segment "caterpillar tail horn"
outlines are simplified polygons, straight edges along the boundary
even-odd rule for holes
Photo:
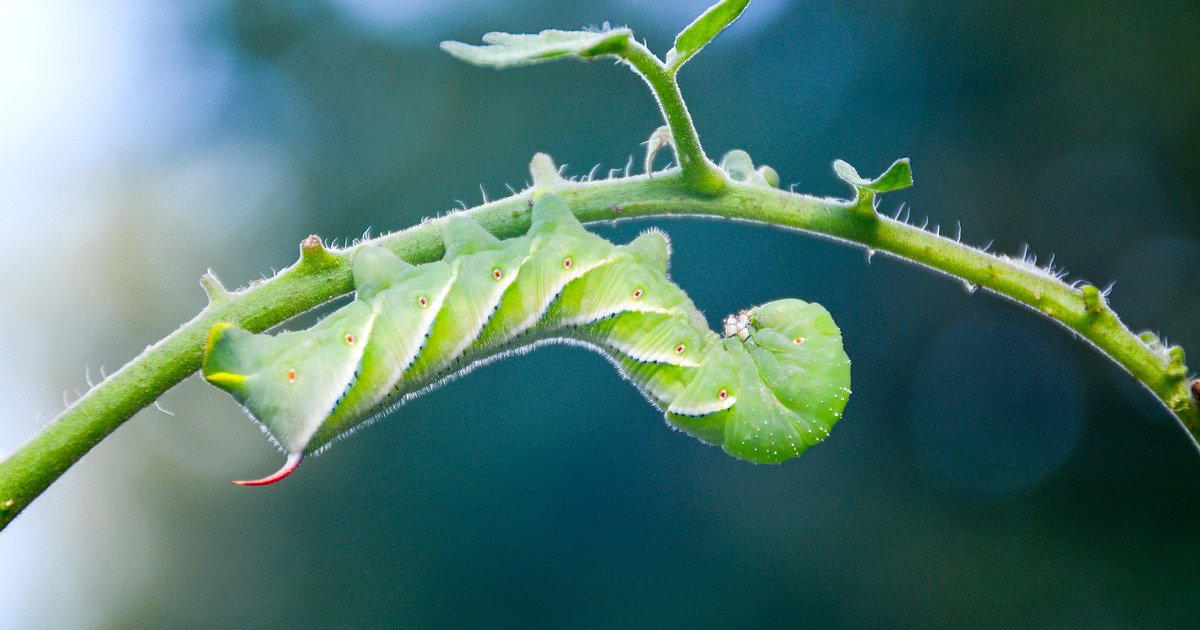
[[[247,487],[253,487],[271,485],[291,475],[299,467],[303,460],[303,453],[292,453],[288,457],[283,466],[276,472],[263,478],[251,480],[239,480],[230,482],[235,485]]]

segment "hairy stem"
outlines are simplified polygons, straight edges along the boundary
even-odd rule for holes
[[[716,194],[722,190],[726,181],[719,169],[705,154],[672,70],[668,68],[647,48],[631,38],[626,43],[619,55],[629,63],[646,82],[654,94],[663,116],[671,130],[675,154],[685,180],[698,192],[705,194]]]
[[[727,180],[719,194],[698,195],[686,174],[674,169],[656,174],[592,182],[560,182],[554,186],[582,221],[590,222],[637,217],[685,215],[743,219],[841,239],[933,268],[1031,307],[1078,333],[1131,373],[1163,402],[1195,438],[1200,435],[1200,411],[1174,353],[1163,354],[1128,330],[1088,285],[1079,290],[1023,263],[982,251],[874,213],[865,213],[852,202],[816,198]],[[6,524],[92,447],[137,412],[199,367],[204,337],[214,322],[231,320],[252,331],[264,330],[353,289],[349,261],[353,249],[327,251],[311,237],[303,243],[301,260],[271,279],[228,295],[206,282],[212,301],[202,312],[85,394],[12,456],[0,463],[0,528]],[[503,239],[521,234],[529,227],[532,189],[468,210],[479,223]],[[414,264],[436,260],[443,254],[440,236],[443,219],[436,219],[374,240]]]

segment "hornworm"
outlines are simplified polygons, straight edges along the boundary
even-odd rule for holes
[[[849,395],[850,363],[842,347],[840,331],[822,305],[791,299],[774,301],[725,318],[722,336],[713,331],[685,293],[668,279],[669,244],[662,232],[647,231],[627,245],[615,245],[585,230],[560,198],[547,192],[533,206],[531,228],[525,236],[500,241],[466,215],[451,216],[444,225],[445,258],[437,262],[413,266],[382,247],[369,245],[356,250],[352,264],[356,298],[307,330],[256,335],[225,322],[213,326],[204,349],[203,374],[209,382],[233,394],[289,456],[278,473],[238,485],[267,485],[292,474],[305,456],[414,395],[497,357],[542,343],[561,342],[583,345],[602,354],[680,429],[754,463],[786,461],[824,438],[839,418]]]

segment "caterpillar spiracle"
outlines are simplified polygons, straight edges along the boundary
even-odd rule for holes
[[[292,474],[305,456],[326,447],[332,440],[442,381],[507,353],[550,342],[575,343],[600,352],[665,415],[668,424],[752,462],[779,462],[793,457],[824,438],[842,413],[850,392],[850,362],[842,347],[840,331],[822,305],[789,299],[770,302],[725,318],[721,335],[711,330],[686,293],[668,279],[669,244],[662,232],[648,231],[626,245],[615,245],[585,230],[560,197],[544,193],[533,206],[531,228],[525,236],[501,241],[465,215],[451,216],[444,225],[445,258],[437,262],[413,266],[380,246],[363,246],[351,261],[356,298],[306,330],[256,335],[225,322],[212,327],[204,349],[202,373],[208,381],[232,394],[287,453],[287,461],[277,473],[238,485],[268,485]]]

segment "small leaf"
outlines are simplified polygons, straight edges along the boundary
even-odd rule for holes
[[[721,161],[720,166],[732,180],[739,182],[749,182],[756,174],[752,160],[746,151],[738,149],[734,149],[727,152],[723,157]]]
[[[903,158],[893,163],[882,175],[873,180],[862,178],[854,167],[842,160],[836,160],[833,165],[835,172],[839,178],[856,188],[866,190],[875,193],[882,193],[910,187],[913,183],[909,159]]]
[[[777,171],[772,167],[768,165],[760,165],[757,171],[763,182],[768,186],[772,188],[779,188],[780,179]]]
[[[483,38],[484,45],[471,45],[455,41],[443,41],[440,46],[446,52],[462,60],[475,65],[499,68],[533,64],[569,56],[585,58],[617,54],[633,35],[628,28],[599,31],[575,31],[545,30],[535,34],[513,34],[498,32],[487,33]]]
[[[673,140],[670,127],[664,124],[654,131],[646,142],[646,153],[644,163],[644,171],[647,175],[652,173],[653,163],[655,157],[660,150],[665,147],[673,144]]]
[[[667,54],[667,65],[676,70],[706,45],[721,31],[737,19],[747,6],[750,0],[723,0],[710,7],[677,35],[674,46]]]
[[[749,154],[745,150],[735,149],[727,152],[723,157],[720,166],[731,180],[748,184],[773,188],[777,187],[779,179],[776,171],[769,166],[763,165],[756,168]]]
[[[838,177],[855,188],[855,197],[851,206],[854,211],[867,216],[875,217],[875,194],[902,189],[911,186],[913,182],[908,158],[902,158],[893,163],[882,175],[872,181],[860,176],[855,168],[843,160],[835,160],[833,167]]]

